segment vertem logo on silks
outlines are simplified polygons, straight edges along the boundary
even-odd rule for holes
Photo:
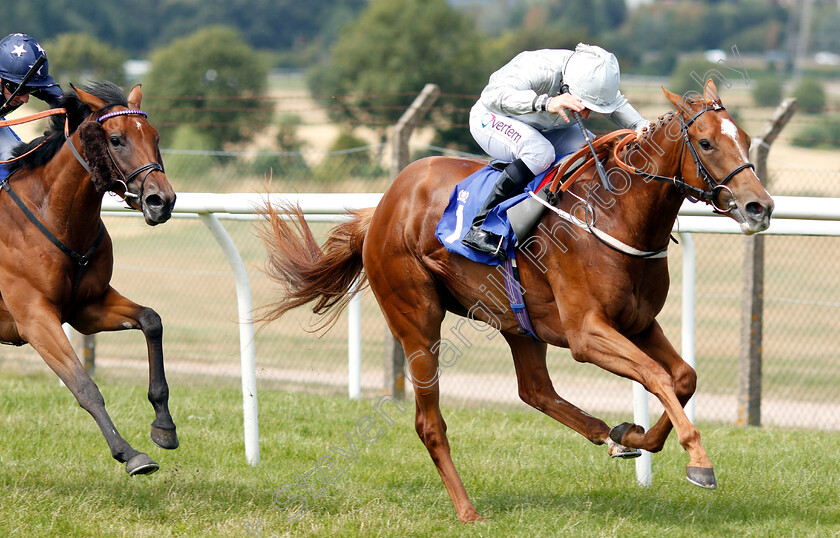
[[[488,125],[493,129],[497,130],[510,139],[515,142],[517,142],[521,139],[521,135],[511,124],[505,123],[497,119],[495,115],[489,112],[487,112],[482,118],[482,128],[486,128]]]

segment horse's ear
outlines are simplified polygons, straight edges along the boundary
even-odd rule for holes
[[[81,143],[85,159],[91,171],[91,179],[97,192],[104,193],[110,190],[120,180],[108,152],[106,134],[101,124],[95,121],[85,121],[77,130]]]
[[[707,102],[720,104],[720,97],[717,90],[716,86],[712,78],[709,78],[706,83],[704,87],[704,93],[703,97]]]
[[[660,86],[665,95],[668,100],[676,109],[681,110],[686,101],[679,95],[669,91],[662,86]]]
[[[106,106],[108,106],[106,102],[93,95],[78,88],[77,88],[71,84],[71,88],[75,91],[81,101],[87,105],[93,112],[97,112]]]
[[[142,93],[141,86],[142,85],[138,84],[133,87],[128,96],[128,102],[129,108],[134,109],[140,109],[140,106],[142,98]]]

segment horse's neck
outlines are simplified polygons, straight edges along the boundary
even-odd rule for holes
[[[44,210],[58,229],[64,228],[71,237],[84,238],[93,227],[97,233],[103,195],[96,192],[88,174],[81,166],[65,144],[53,158],[44,166],[41,178],[49,178],[49,183],[42,186],[44,191],[42,197],[45,202]]]
[[[625,185],[613,185],[619,189],[615,196],[617,210],[609,213],[618,214],[632,237],[647,237],[651,244],[640,246],[653,249],[663,246],[667,241],[684,197],[674,186],[668,183],[624,173],[621,177],[621,181],[626,181]],[[675,115],[660,120],[651,132],[647,134],[626,151],[623,159],[638,169],[664,177],[673,177],[677,175],[681,166],[680,150],[682,142],[680,126]],[[616,166],[610,173],[611,183],[619,183],[615,175],[620,169]]]

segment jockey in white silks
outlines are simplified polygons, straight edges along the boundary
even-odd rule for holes
[[[505,255],[500,246],[501,238],[481,228],[489,211],[551,166],[557,155],[564,155],[579,150],[586,142],[584,136],[571,120],[569,110],[577,111],[585,120],[591,112],[603,113],[620,128],[639,130],[651,124],[636,111],[619,91],[620,73],[618,62],[614,55],[597,46],[578,44],[574,51],[546,49],[522,52],[491,76],[478,101],[471,109],[469,123],[471,134],[484,151],[493,158],[509,162],[462,241],[467,246],[503,259]]]
[[[0,105],[7,104],[0,111],[0,119],[29,101],[30,94],[44,101],[52,108],[57,107],[63,91],[49,74],[48,61],[43,64],[26,83],[24,87],[18,88],[40,55],[46,57],[46,53],[37,41],[25,34],[15,33],[7,36],[0,41],[0,86],[3,90]],[[11,158],[14,147],[20,143],[20,139],[10,127],[4,125],[0,130],[0,162]],[[7,176],[6,167],[0,164],[0,181]],[[16,90],[17,94],[13,98],[9,99]]]

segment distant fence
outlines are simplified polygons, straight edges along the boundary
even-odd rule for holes
[[[129,298],[157,309],[164,321],[164,349],[174,397],[180,384],[195,384],[240,387],[240,327],[235,288],[227,258],[199,219],[179,218],[150,229],[139,219],[108,215],[104,218],[115,247],[114,287]],[[840,242],[836,237],[767,235],[765,241],[763,406],[762,423],[771,426],[840,429],[840,268]],[[692,237],[697,259],[695,320],[698,381],[697,419],[733,423],[737,420],[743,236],[699,233]],[[348,377],[348,327],[346,313],[329,333],[313,335],[306,332],[311,315],[302,308],[257,331],[254,342],[261,415],[281,409],[280,396],[288,390],[346,394]],[[472,335],[473,348],[440,379],[444,404],[490,404],[520,406],[510,353],[500,338],[477,332]],[[551,348],[547,363],[559,394],[588,411],[624,420],[632,411],[632,390],[626,382],[597,368],[576,363],[564,349]],[[97,335],[97,378],[144,379],[147,366],[142,335],[129,331]],[[382,394],[385,323],[373,297],[368,292],[360,297],[361,327],[361,396],[366,398]],[[230,217],[223,225],[240,253],[257,309],[275,299],[278,291],[262,272],[265,250],[254,231],[254,221]],[[816,190],[840,196],[840,171],[821,167],[814,160],[787,162],[784,168],[770,166],[769,179],[785,193]],[[672,284],[666,303],[658,319],[671,342],[682,347],[683,245],[672,245],[669,259]],[[210,181],[222,190],[238,188],[258,199],[271,168],[249,176],[236,164],[252,154],[233,154],[216,158]],[[288,168],[274,168],[274,190],[327,190],[331,192],[381,192],[389,181],[386,172],[328,184],[286,180]],[[202,178],[194,161],[208,157],[184,154],[179,162],[166,153],[167,172],[179,192],[179,206],[190,197],[181,186],[185,177]],[[2,370],[47,369],[30,347],[4,347],[0,359]],[[322,238],[330,224],[315,222],[312,229]],[[449,331],[455,322],[448,315],[442,330]],[[688,225],[688,216],[679,218],[678,226]],[[371,148],[366,160],[371,161],[378,148]],[[787,225],[777,219],[770,230]],[[336,168],[335,177],[349,177]],[[416,153],[435,151],[420,146]],[[327,153],[320,156],[324,161],[333,160]]]
[[[259,461],[257,407],[257,376],[253,329],[251,319],[252,295],[245,268],[236,246],[218,219],[254,217],[257,208],[266,202],[260,195],[231,194],[180,193],[176,210],[180,216],[193,216],[202,219],[224,251],[234,275],[239,313],[241,374],[243,395],[246,457],[249,463],[256,465]],[[683,355],[691,364],[695,364],[694,335],[694,314],[695,294],[693,276],[696,272],[694,246],[690,233],[741,234],[738,225],[730,219],[713,215],[707,206],[686,203],[680,211],[680,221],[675,229],[686,243],[683,249],[683,273],[693,277],[683,280],[682,336],[683,340]],[[840,236],[840,199],[777,197],[773,223],[766,235]],[[271,194],[272,203],[294,203],[301,207],[308,219],[315,221],[336,221],[349,210],[376,206],[381,194]],[[349,309],[348,330],[348,391],[352,398],[361,396],[362,348],[362,325],[360,304],[356,298]],[[137,212],[130,212],[110,199],[102,206],[105,213],[119,212],[139,216]],[[637,389],[635,396],[637,414],[641,405],[646,409],[647,401]],[[837,402],[836,415],[836,427],[840,427],[840,402]],[[689,416],[694,417],[694,402],[689,405]]]
[[[158,311],[163,319],[167,371],[175,400],[182,384],[239,387],[241,376],[242,307],[235,309],[237,288],[226,256],[200,219],[177,216],[168,223],[150,229],[138,219],[110,214],[103,216],[115,247],[114,287],[121,293]],[[840,429],[840,244],[836,237],[767,235],[765,243],[762,423],[771,426]],[[275,192],[380,193],[390,184],[386,146],[379,144],[339,151],[325,151],[340,129],[320,120],[300,125],[300,138],[310,141],[303,151],[229,151],[163,150],[168,175],[179,194],[178,209],[185,208],[191,192],[246,192],[256,200],[266,189]],[[741,344],[741,282],[744,238],[736,234],[697,233],[692,240],[697,262],[695,278],[695,347],[698,374],[697,419],[733,423],[738,419],[738,375]],[[289,390],[336,394],[347,391],[349,340],[348,314],[327,334],[309,335],[310,313],[301,308],[256,331],[252,341],[262,417],[282,411],[282,395]],[[471,334],[473,347],[440,378],[444,404],[488,404],[521,406],[508,347],[489,331]],[[559,394],[588,411],[624,420],[632,411],[632,389],[626,381],[590,365],[577,364],[566,350],[551,348],[547,363]],[[840,175],[835,152],[791,149],[782,137],[773,150],[766,179],[771,194],[840,197]],[[363,294],[350,310],[359,312],[361,368],[352,375],[363,398],[382,394],[385,323],[371,294]],[[261,271],[266,256],[249,215],[213,214],[238,250],[256,309],[276,299],[277,290]],[[143,338],[137,331],[97,334],[97,379],[144,379],[147,368]],[[688,346],[682,328],[687,275],[681,262],[688,244],[672,245],[670,258],[671,291],[658,319],[669,339],[679,348]],[[3,370],[47,368],[30,347],[3,348],[0,365]],[[772,111],[749,109],[740,118],[751,126],[761,126]],[[453,152],[425,144],[416,144],[410,158]],[[826,115],[803,117],[798,128],[832,120]],[[312,221],[316,236],[323,237],[330,224]],[[692,217],[684,216],[676,223],[682,232],[688,230]],[[664,112],[665,104],[650,104],[653,114]],[[455,321],[448,315],[442,330],[449,331]],[[789,225],[776,219],[772,232]],[[300,109],[309,122],[311,105]],[[773,163],[773,155],[785,157]]]

